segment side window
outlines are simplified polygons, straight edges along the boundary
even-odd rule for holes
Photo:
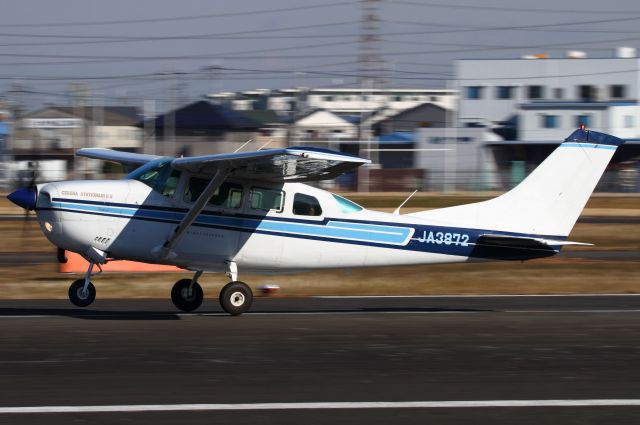
[[[319,202],[315,197],[298,193],[296,193],[294,197],[293,208],[293,213],[296,215],[314,216],[318,216],[322,215],[322,209]]]
[[[183,199],[187,202],[192,203],[196,201],[202,193],[206,187],[208,183],[208,181],[204,179],[196,178],[190,178],[187,186],[185,192]]]
[[[169,176],[166,180],[161,190],[162,195],[169,197],[173,196],[177,187],[178,183],[180,179],[181,172],[177,170],[173,170]]]
[[[241,206],[242,196],[242,187],[240,184],[231,182],[223,182],[216,190],[209,201],[210,205],[226,208],[238,208]],[[210,180],[206,179],[192,177],[189,180],[183,199],[187,202],[192,203],[196,201],[205,189]]]
[[[253,187],[250,192],[249,199],[251,209],[268,211],[273,210],[277,212],[282,212],[284,197],[284,192],[280,190],[264,188]]]
[[[242,185],[230,182],[224,182],[214,193],[209,202],[211,205],[234,209],[240,208],[242,199]]]

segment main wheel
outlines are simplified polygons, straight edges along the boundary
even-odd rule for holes
[[[173,287],[171,293],[171,298],[174,305],[179,309],[183,311],[188,312],[195,310],[202,304],[203,298],[203,291],[198,282],[193,282],[192,286],[192,279],[183,279],[176,282]]]
[[[224,311],[235,316],[240,315],[245,312],[251,307],[253,299],[253,295],[249,286],[240,281],[233,281],[224,286],[220,293],[220,303]]]
[[[79,279],[74,281],[70,287],[68,293],[70,301],[77,307],[86,307],[92,304],[95,299],[96,295],[96,290],[93,284],[90,282],[86,290],[84,290],[85,280],[83,279]]]

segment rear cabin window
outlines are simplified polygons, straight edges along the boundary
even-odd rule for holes
[[[293,212],[295,215],[312,216],[318,216],[322,215],[322,209],[319,202],[315,197],[303,194],[297,193],[294,197],[293,208]]]
[[[235,209],[240,208],[242,200],[242,185],[232,182],[223,182],[216,190],[207,204],[224,208]],[[192,177],[189,180],[184,196],[184,201],[191,203],[195,202],[203,192],[210,181],[209,179],[196,178]]]
[[[282,212],[284,200],[284,192],[280,190],[265,188],[253,187],[250,192],[249,199],[251,209],[257,210]]]

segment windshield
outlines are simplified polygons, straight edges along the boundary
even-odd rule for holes
[[[180,177],[180,172],[171,167],[171,159],[167,158],[160,158],[143,165],[126,176],[125,179],[130,179],[137,180],[168,197],[172,197]]]
[[[336,194],[331,194],[337,202],[340,207],[342,213],[350,213],[357,212],[363,210],[363,207],[341,196]]]

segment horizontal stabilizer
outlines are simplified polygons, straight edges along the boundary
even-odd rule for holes
[[[477,244],[489,244],[507,246],[518,246],[535,248],[536,247],[543,247],[575,245],[586,246],[593,246],[593,244],[563,240],[545,239],[543,238],[527,237],[504,235],[486,234],[479,237]]]

